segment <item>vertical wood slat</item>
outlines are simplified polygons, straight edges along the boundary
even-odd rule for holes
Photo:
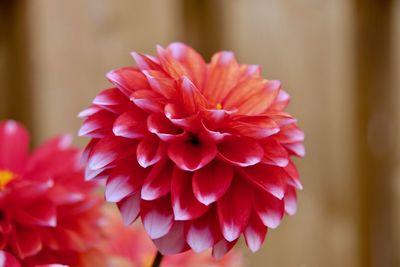
[[[0,64],[0,120],[11,118],[20,121],[32,129],[32,109],[30,93],[31,88],[29,78],[28,42],[26,1],[22,0],[15,1],[11,0],[0,1],[0,55],[1,59]]]
[[[218,0],[193,0],[191,1],[181,0],[183,33],[183,38],[185,42],[194,47],[208,60],[216,51],[222,50],[223,41],[222,18],[221,16],[222,12],[222,3]]]
[[[358,145],[360,200],[359,226],[361,266],[365,267],[374,266],[384,267],[399,266],[399,264],[394,245],[394,228],[392,182],[395,161],[393,123],[397,120],[393,117],[394,99],[394,89],[391,82],[391,37],[392,31],[391,0],[355,0],[356,22],[356,90],[358,103],[356,103],[358,124]]]

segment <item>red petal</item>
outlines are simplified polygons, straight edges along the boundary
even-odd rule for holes
[[[115,113],[119,114],[128,108],[133,105],[129,100],[121,91],[116,88],[110,88],[100,92],[95,98],[92,103],[105,109]]]
[[[267,110],[268,111],[281,111],[285,109],[289,103],[290,99],[290,97],[288,93],[283,90],[280,90],[278,95],[273,103]]]
[[[161,71],[162,69],[159,63],[155,59],[150,56],[139,53],[133,52],[131,54],[137,65],[141,70],[154,70]]]
[[[23,209],[15,210],[14,213],[14,219],[22,224],[29,224],[27,225],[54,227],[57,225],[57,217],[56,206],[51,201],[43,199],[39,200],[35,199],[33,203]]]
[[[116,202],[120,201],[127,196],[133,193],[138,191],[142,186],[145,176],[146,178],[147,171],[141,168],[141,167],[130,160],[121,165],[117,166],[110,174],[109,178],[107,179],[106,188],[105,192],[106,200],[110,202]]]
[[[253,115],[260,114],[270,106],[275,100],[279,93],[281,87],[281,83],[278,81],[267,81],[266,85],[260,90],[252,94],[245,100],[240,104],[237,107],[242,114]]]
[[[265,237],[267,233],[267,229],[257,215],[253,213],[249,222],[249,223],[244,232],[244,235],[247,247],[253,252],[255,252],[259,250],[261,246],[265,239]]]
[[[266,116],[247,116],[238,118],[230,123],[230,127],[241,135],[259,139],[265,138],[270,136],[279,132],[280,128],[275,122],[275,121],[270,118]]]
[[[159,94],[168,99],[176,99],[178,95],[177,93],[175,80],[170,77],[163,72],[157,71],[143,71],[144,75],[145,74],[152,89]]]
[[[305,151],[304,144],[301,142],[297,142],[299,143],[292,143],[284,144],[284,147],[293,155],[300,157],[304,157],[305,155]]]
[[[141,200],[140,196],[140,192],[136,192],[136,193],[126,197],[117,203],[119,209],[122,216],[123,221],[125,225],[129,225],[135,221],[139,214],[140,210],[140,204]]]
[[[211,247],[220,240],[221,240],[222,236],[221,232],[219,228],[217,213],[215,208],[211,208],[208,212],[199,218],[195,220],[191,221],[186,230],[185,234],[187,243],[194,251],[198,253],[203,251]]]
[[[162,57],[164,66],[169,73],[175,78],[179,78],[184,75],[189,77],[190,80],[201,90],[203,87],[206,71],[206,64],[200,54],[199,54],[192,48],[182,43],[177,42],[169,45],[165,50],[164,57]],[[174,66],[179,66],[178,68]]]
[[[278,227],[283,217],[284,213],[284,204],[283,200],[281,200],[268,193],[264,192],[257,192],[255,200],[255,208],[258,214],[264,225],[270,228],[274,228]]]
[[[38,253],[42,248],[40,233],[39,231],[32,231],[31,229],[23,228],[19,228],[12,232],[12,237],[10,238],[11,246],[19,258],[23,259],[27,257],[32,256]]]
[[[237,108],[242,104],[246,102],[254,93],[262,90],[268,82],[260,77],[255,77],[253,78],[244,80],[236,85],[229,93],[225,98],[222,103],[223,108],[229,110]]]
[[[289,163],[284,169],[285,171],[288,175],[288,179],[287,183],[295,187],[296,188],[301,189],[303,188],[301,182],[299,178],[299,174],[297,168],[291,159],[290,161],[289,159]]]
[[[150,112],[163,112],[164,107],[165,103],[165,99],[162,96],[155,92],[151,90],[137,90],[131,94],[130,99],[132,101],[139,107],[144,110]]]
[[[239,79],[239,66],[232,52],[223,51],[216,54],[212,57],[211,62],[207,71],[208,77],[203,93],[204,95],[211,103],[216,105],[220,103],[229,92],[237,83]]]
[[[233,164],[244,167],[254,165],[258,163],[262,160],[264,154],[264,150],[256,140],[249,138],[241,137],[243,138],[233,138],[225,140],[221,143],[218,146],[219,155],[225,160]]]
[[[148,117],[147,122],[147,126],[149,131],[157,135],[161,140],[166,141],[170,141],[178,138],[182,138],[184,134],[183,130],[177,127],[173,124],[161,113],[153,113]]]
[[[109,164],[113,162],[117,159],[121,159],[127,156],[134,154],[136,151],[136,146],[128,140],[112,136],[111,137],[107,137],[100,140],[94,147],[89,157],[87,166],[92,170],[98,170],[105,167]]]
[[[21,173],[25,167],[25,164],[28,154],[29,135],[26,129],[20,124],[11,120],[0,122],[0,169],[10,170],[17,173]]]
[[[160,238],[153,240],[154,243],[159,251],[164,255],[171,255],[175,254],[180,253],[188,249],[188,247],[185,241],[184,234],[184,223],[182,222],[175,222],[172,228],[171,229],[167,234]]]
[[[9,253],[4,251],[0,251],[0,266],[5,267],[21,267],[21,266],[17,260],[13,255]]]
[[[216,259],[219,260],[227,253],[231,250],[236,243],[237,243],[238,239],[235,240],[231,242],[229,242],[224,239],[223,239],[218,242],[218,243],[214,245],[212,252],[212,256]]]
[[[150,238],[155,239],[162,237],[169,233],[174,224],[172,208],[171,207],[171,202],[169,196],[151,201],[141,201],[141,219],[143,223],[144,227]]]
[[[102,138],[112,133],[112,129],[114,121],[117,117],[115,114],[105,110],[100,110],[100,111],[86,118],[83,123],[79,131],[79,136],[87,136],[93,138]]]
[[[217,150],[215,144],[201,141],[199,144],[192,144],[190,140],[184,141],[171,143],[168,149],[168,155],[175,163],[180,169],[190,171],[194,171],[200,169],[213,160],[217,153]]]
[[[297,119],[293,118],[290,114],[283,112],[279,112],[273,113],[267,112],[269,113],[265,113],[266,115],[272,119],[281,127],[291,124],[296,123],[297,121]]]
[[[144,136],[148,133],[147,129],[146,124],[147,115],[142,112],[132,111],[127,111],[118,117],[115,121],[113,127],[113,132],[116,136],[120,136],[122,137],[135,139],[136,138],[140,138]]]
[[[78,114],[78,117],[81,118],[85,118],[94,114],[100,111],[103,108],[99,108],[101,107],[95,105],[91,105],[91,106],[85,109]]]
[[[284,147],[278,142],[275,139],[271,138],[266,138],[268,139],[261,140],[260,143],[261,145],[264,149],[264,156],[262,162],[271,165],[275,165],[281,167],[286,167],[289,162],[289,155]]]
[[[124,67],[119,69],[113,70],[106,74],[108,80],[120,89],[125,95],[130,96],[134,91],[143,89],[147,89],[150,87],[148,83],[146,78],[142,72],[136,68],[130,67]]]
[[[171,186],[171,197],[175,220],[192,220],[204,214],[208,209],[208,207],[198,202],[193,193],[191,184],[192,180],[192,173],[183,171],[175,167],[173,172],[173,176]]]
[[[152,135],[150,135],[143,139],[142,139],[138,145],[136,154],[138,163],[144,168],[146,168],[156,163],[166,154],[166,150],[165,145],[162,141],[161,143],[158,138]]]
[[[284,201],[285,212],[290,215],[294,215],[296,213],[297,207],[297,196],[296,189],[293,187],[288,185],[285,192]]]
[[[185,76],[183,76],[180,82],[180,87],[182,94],[182,98],[183,104],[189,114],[192,114],[203,108],[207,106],[208,102],[192,82]]]
[[[248,223],[249,218],[251,213],[251,209],[253,201],[252,196],[253,193],[251,187],[240,177],[234,177],[234,181],[229,189],[220,200],[218,200],[217,204],[219,220],[222,233],[225,239],[229,241],[232,241],[238,238]]]
[[[189,115],[188,115],[186,110],[185,110],[180,106],[173,104],[167,104],[165,107],[165,116],[175,125],[180,126],[185,129],[189,129],[190,131],[194,131],[199,128],[199,126],[197,120],[197,114]]]
[[[281,127],[281,131],[277,134],[275,135],[275,139],[281,143],[285,144],[290,143],[295,143],[304,141],[304,134],[295,124],[291,124],[286,126]]]
[[[240,67],[240,72],[239,77],[240,75],[240,80],[245,80],[250,78],[259,77],[261,74],[261,67],[258,65],[251,65],[241,64]]]
[[[231,184],[233,176],[233,167],[217,160],[214,161],[194,173],[192,183],[193,191],[198,201],[206,205],[209,205],[219,199],[228,189]]]
[[[252,166],[241,169],[245,177],[250,181],[262,189],[270,193],[276,197],[282,199],[284,195],[286,183],[285,183],[287,175],[283,169],[279,167],[271,166],[264,164],[258,164],[253,166]]]
[[[167,160],[163,160],[154,165],[144,181],[142,189],[141,194],[142,199],[147,200],[152,200],[160,198],[164,196],[171,191],[171,183],[173,168],[173,163]]]

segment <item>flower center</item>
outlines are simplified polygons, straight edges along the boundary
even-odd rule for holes
[[[217,110],[221,110],[222,109],[222,105],[223,104],[220,103],[216,104],[216,108]]]
[[[16,175],[10,171],[6,170],[0,170],[0,190],[3,190],[6,186],[9,183],[14,179],[16,178]]]
[[[192,133],[189,134],[190,138],[189,136],[190,139],[189,139],[191,143],[191,144],[195,145],[199,145],[200,144],[200,140],[197,135],[196,135]]]

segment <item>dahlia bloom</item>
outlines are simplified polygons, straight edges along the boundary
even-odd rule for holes
[[[265,238],[268,228],[277,228],[285,213],[292,214],[296,211],[296,189],[301,189],[298,172],[290,156],[304,156],[304,134],[298,127],[294,118],[284,111],[289,101],[289,95],[281,89],[280,81],[262,79],[259,66],[238,64],[232,52],[219,52],[212,57],[211,62],[207,64],[195,50],[181,43],[172,43],[167,48],[157,47],[158,57],[135,53],[131,53],[138,66],[120,68],[107,73],[107,79],[115,86],[98,93],[90,107],[80,113],[85,119],[79,134],[92,138],[85,150],[87,160],[86,179],[106,179],[106,199],[110,202],[116,202],[126,224],[130,224],[140,216],[146,231],[160,252],[165,255],[179,253],[191,248],[198,253],[212,247],[214,257],[219,258],[229,251],[242,234],[250,251],[258,251]]]
[[[80,163],[81,152],[77,149],[70,147],[70,139],[67,135],[53,139],[41,146],[32,153],[28,153],[29,135],[23,126],[13,121],[0,122],[0,247],[3,259],[7,259],[6,255],[12,254],[22,266],[31,266],[55,263],[72,265],[76,262],[80,253],[96,242],[97,236],[98,221],[100,214],[99,206],[101,202],[94,192],[94,183],[85,183],[84,178],[83,167]]]

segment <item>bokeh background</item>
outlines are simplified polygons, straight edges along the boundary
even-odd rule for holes
[[[400,113],[400,1],[392,0],[150,0],[0,0],[0,119],[13,118],[26,123],[34,134],[35,145],[55,134],[67,132],[75,134],[81,122],[75,115],[88,105],[97,92],[109,86],[104,76],[108,70],[133,63],[128,52],[137,51],[154,54],[156,44],[166,45],[170,42],[178,40],[186,42],[201,52],[208,60],[213,52],[221,49],[234,51],[240,63],[259,63],[263,68],[264,77],[281,80],[285,89],[293,96],[289,111],[295,115],[306,134],[307,157],[298,163],[304,186],[299,198],[299,211],[294,217],[286,218],[278,229],[270,231],[262,250],[253,255],[244,249],[247,266],[318,267],[355,266],[400,267],[400,144],[399,124]],[[82,147],[87,140],[81,138],[75,142]]]

